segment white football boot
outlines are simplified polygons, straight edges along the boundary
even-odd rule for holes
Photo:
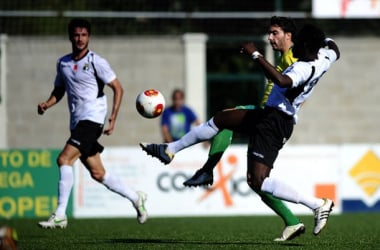
[[[137,219],[138,223],[142,224],[145,223],[148,217],[148,215],[145,207],[145,203],[147,199],[147,195],[144,193],[140,191],[138,191],[138,199],[134,204],[134,208],[136,209],[137,213]]]
[[[324,200],[324,204],[320,207],[316,209],[314,209],[314,218],[315,222],[314,231],[313,230],[314,235],[318,235],[326,225],[327,223],[327,221],[334,205],[333,201],[329,199],[322,199]]]
[[[278,242],[291,240],[298,236],[299,236],[305,232],[305,227],[303,223],[298,223],[298,224],[290,226],[286,226],[283,231],[281,237],[275,239],[273,240]]]
[[[58,216],[53,213],[47,221],[41,221],[38,223],[40,227],[45,228],[55,228],[57,227],[62,228],[66,228],[68,223],[67,217],[66,215],[62,216]]]

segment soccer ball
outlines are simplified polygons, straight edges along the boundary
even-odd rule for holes
[[[165,107],[165,101],[164,97],[158,90],[154,89],[149,89],[142,92],[137,96],[136,101],[136,108],[140,115],[141,115],[146,118],[153,118],[157,117],[162,114],[163,111]]]

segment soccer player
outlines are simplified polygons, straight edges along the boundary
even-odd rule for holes
[[[73,170],[73,163],[79,158],[90,173],[92,178],[101,183],[110,190],[128,199],[136,210],[138,223],[144,223],[147,219],[147,213],[145,208],[146,194],[142,192],[136,192],[122,182],[118,176],[104,169],[100,155],[104,148],[97,141],[102,134],[107,114],[107,101],[103,89],[105,85],[111,88],[113,92],[113,101],[112,112],[108,120],[109,124],[108,128],[103,133],[110,136],[113,132],[123,93],[123,89],[113,70],[105,59],[88,48],[91,32],[91,24],[85,19],[72,19],[68,25],[68,31],[69,39],[72,45],[72,53],[61,57],[57,63],[57,72],[54,84],[54,88],[48,100],[38,104],[38,114],[43,115],[50,108],[60,101],[66,91],[68,100],[68,105],[70,112],[70,125],[71,135],[63,149],[58,156],[57,163],[59,167],[58,200],[57,208],[48,220],[39,222],[40,226],[44,228],[54,228],[58,227],[65,228],[67,223],[66,209],[74,181]]]
[[[282,72],[297,60],[293,56],[291,48],[293,45],[292,39],[296,34],[296,26],[294,22],[291,18],[274,16],[270,20],[270,25],[268,35],[268,40],[274,50],[281,53],[278,64],[275,68],[280,72]],[[233,131],[226,129],[222,129],[213,139],[211,145],[208,159],[204,166],[195,173],[195,175],[188,180],[184,182],[184,186],[197,186],[211,184],[213,183],[213,170],[217,163],[221,158],[224,152],[230,144],[232,139]],[[285,227],[280,237],[275,239],[275,241],[284,241],[289,240],[305,232],[305,226],[299,220],[286,206],[282,201],[269,194],[262,192],[258,192],[259,195],[264,203],[268,205],[271,209],[283,219]],[[268,81],[264,95],[260,107],[256,107],[261,109],[265,104],[272,89],[274,84],[272,81]],[[252,105],[248,106],[238,107],[236,108],[257,108]]]
[[[240,52],[251,56],[255,62],[259,64],[265,75],[274,82],[274,86],[263,109],[238,109],[226,110],[218,113],[207,122],[196,127],[178,141],[167,144],[140,144],[144,151],[167,164],[171,162],[175,153],[198,142],[211,139],[220,131],[224,129],[229,129],[252,136],[250,150],[247,155],[247,183],[254,191],[268,193],[277,198],[298,204],[304,205],[313,211],[315,222],[313,233],[317,236],[326,225],[333,206],[333,201],[329,199],[323,199],[303,194],[280,179],[269,175],[279,151],[290,137],[297,119],[297,113],[304,101],[309,98],[314,88],[322,76],[340,56],[339,48],[332,39],[326,38],[324,32],[315,26],[309,24],[304,26],[299,32],[294,40],[293,53],[298,60],[281,74],[260,54],[254,43],[245,43]]]

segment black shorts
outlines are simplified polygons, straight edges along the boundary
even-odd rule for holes
[[[249,160],[259,162],[264,164],[273,169],[273,164],[276,159],[278,155],[279,151],[290,137],[292,133],[294,125],[293,117],[273,108],[266,107],[265,109],[258,112],[258,116],[254,119],[257,119],[253,131],[254,133],[251,135],[248,147],[248,154]]]
[[[79,149],[82,155],[81,157],[84,158],[94,155],[99,152],[100,154],[104,149],[104,147],[98,143],[97,139],[101,136],[103,129],[103,124],[96,123],[88,120],[82,120],[84,121],[79,121],[75,128],[71,131],[71,135],[67,142],[69,144]]]

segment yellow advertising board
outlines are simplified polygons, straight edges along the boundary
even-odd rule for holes
[[[12,149],[10,150],[0,150],[0,218],[19,218],[48,217],[55,208],[57,201],[58,169],[56,163],[56,159],[60,150],[42,150],[38,149],[34,150]],[[72,206],[70,203],[68,214],[71,214]]]

